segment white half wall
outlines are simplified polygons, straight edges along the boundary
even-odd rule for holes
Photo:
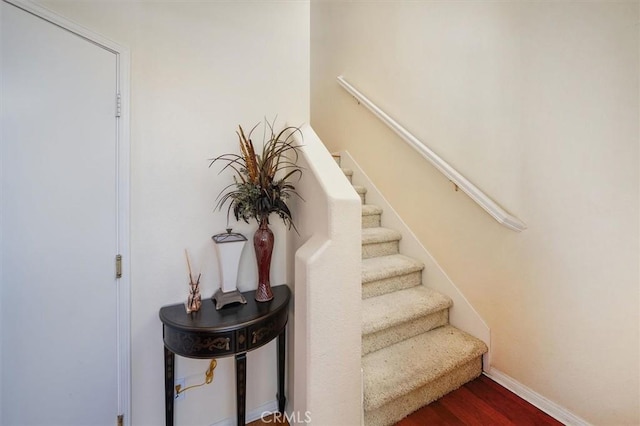
[[[294,332],[293,350],[295,361],[290,381],[294,388],[293,415],[303,419],[307,413],[313,425],[360,425],[362,417],[361,358],[361,205],[359,197],[323,144],[309,125],[302,128],[302,153],[299,164],[304,168],[303,177],[295,187],[305,200],[297,202],[295,209],[300,235],[294,236],[291,248],[295,249]]]

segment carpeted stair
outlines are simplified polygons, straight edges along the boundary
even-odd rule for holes
[[[423,263],[399,253],[400,232],[381,227],[382,209],[377,206],[366,204],[366,187],[353,185],[362,200],[362,288],[363,306],[362,329],[362,364],[364,375],[364,409],[366,426],[378,426],[391,425],[423,406],[432,402],[480,375],[482,371],[482,356],[488,349],[483,342],[448,324],[448,313],[452,303],[450,298],[433,290],[422,284]],[[352,170],[342,169],[351,182]]]

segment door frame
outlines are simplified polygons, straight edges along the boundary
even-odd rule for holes
[[[129,426],[131,422],[131,359],[130,352],[131,342],[130,323],[131,319],[130,254],[130,54],[129,49],[87,29],[41,6],[26,0],[0,0],[72,33],[116,55],[116,89],[120,96],[118,102],[114,95],[114,116],[117,107],[120,115],[116,117],[117,181],[116,216],[117,224],[117,242],[118,252],[114,254],[114,265],[116,254],[122,255],[122,276],[117,281],[117,311],[118,367],[119,372],[118,385],[118,415],[123,415],[123,424]]]

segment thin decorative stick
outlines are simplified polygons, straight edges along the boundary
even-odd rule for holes
[[[205,262],[200,262],[199,268],[198,271],[199,271],[198,276],[197,282],[199,285],[200,278],[202,274],[201,272],[203,268],[203,263]]]
[[[188,268],[189,278],[191,283],[193,283],[193,278],[190,261],[187,249],[185,249],[185,255]]]

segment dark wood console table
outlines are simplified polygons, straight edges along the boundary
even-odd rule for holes
[[[236,374],[236,402],[238,425],[245,425],[246,373],[246,353],[264,345],[278,336],[277,355],[278,385],[277,396],[279,412],[284,413],[286,399],[284,391],[285,359],[285,333],[288,316],[288,306],[291,293],[286,285],[272,287],[274,298],[268,302],[255,302],[255,290],[243,293],[247,301],[245,305],[232,305],[217,311],[212,299],[203,299],[201,308],[198,312],[187,314],[183,303],[162,307],[159,312],[163,327],[165,379],[165,396],[166,426],[172,426],[174,421],[174,370],[175,354],[191,358],[209,359],[234,355]]]

